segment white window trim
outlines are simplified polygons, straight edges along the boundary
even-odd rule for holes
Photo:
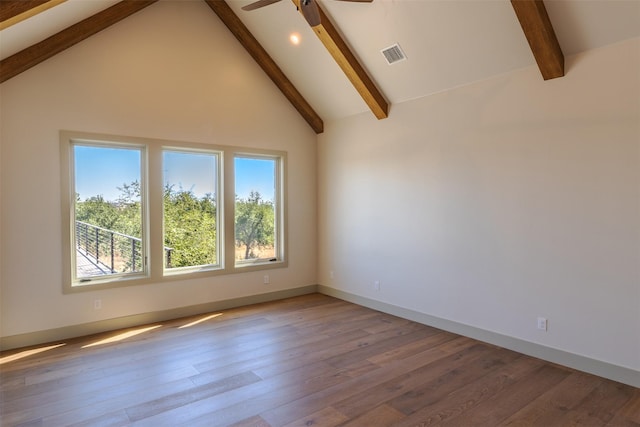
[[[276,231],[275,240],[276,253],[275,255],[276,261],[272,261],[263,259],[249,260],[243,260],[239,262],[234,259],[235,268],[244,269],[248,267],[259,265],[268,265],[277,261],[284,259],[284,235],[282,231],[284,220],[283,211],[284,199],[283,178],[284,176],[283,157],[279,155],[241,151],[234,153],[233,160],[238,158],[275,160],[275,164],[276,172],[275,176],[274,213],[276,221]],[[235,236],[235,225],[234,223],[233,236]],[[235,187],[234,189],[234,206],[235,204]]]
[[[162,153],[166,151],[193,154],[214,154],[217,156],[216,169],[218,171],[216,181],[216,207],[217,211],[216,226],[216,253],[217,263],[215,264],[181,267],[166,269],[164,262],[164,251],[163,254],[163,276],[169,276],[176,275],[180,278],[189,273],[209,271],[214,271],[223,269],[224,264],[222,261],[224,251],[221,251],[224,234],[224,224],[223,217],[225,206],[223,198],[218,196],[224,193],[222,191],[224,178],[224,174],[222,166],[224,157],[224,152],[217,149],[209,148],[205,149],[201,148],[187,148],[183,146],[170,146],[162,145]],[[163,222],[162,237],[164,242],[164,214],[163,217]],[[162,182],[162,189],[164,190],[164,176]],[[164,213],[164,205],[162,211],[163,215]],[[163,205],[164,203],[164,193],[163,194]],[[164,243],[163,244],[163,252],[164,250]]]
[[[287,244],[288,229],[287,216],[287,153],[282,151],[163,140],[147,138],[118,136],[62,130],[60,134],[62,231],[63,293],[71,293],[135,285],[150,284],[288,267]],[[73,171],[73,141],[85,142],[94,145],[113,146],[119,144],[145,147],[147,160],[143,162],[142,178],[146,183],[146,190],[142,190],[143,204],[143,220],[146,224],[147,236],[143,235],[147,245],[147,268],[145,274],[114,275],[103,279],[93,279],[87,282],[73,282],[73,269],[75,265],[75,252],[72,233],[74,216]],[[223,197],[218,196],[220,226],[217,231],[220,248],[224,249],[218,254],[220,266],[189,267],[169,270],[164,268],[163,197],[162,154],[164,150],[219,152],[219,184]],[[260,262],[235,265],[235,216],[234,212],[235,202],[234,159],[236,155],[254,157],[277,158],[279,171],[277,175],[277,202],[276,213],[280,222],[278,233],[279,244],[277,261]]]
[[[147,176],[147,148],[144,144],[119,141],[72,138],[68,141],[69,171],[68,198],[69,196],[68,208],[64,211],[68,212],[69,218],[68,224],[69,228],[69,251],[63,253],[69,253],[71,264],[71,269],[69,273],[71,284],[75,287],[99,285],[105,283],[141,279],[148,277],[149,273],[148,265],[149,251],[148,227],[144,227],[148,222],[148,205],[146,188]],[[76,278],[74,272],[76,268],[75,243],[77,238],[75,231],[75,160],[74,150],[75,146],[85,146],[101,148],[120,148],[138,150],[141,156],[140,167],[141,211],[142,230],[141,241],[143,258],[142,259],[143,270],[139,272],[119,273],[88,278]]]

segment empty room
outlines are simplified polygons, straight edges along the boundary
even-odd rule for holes
[[[499,426],[640,426],[640,0],[0,0],[0,425],[5,426]]]

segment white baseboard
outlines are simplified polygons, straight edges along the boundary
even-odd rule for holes
[[[629,368],[623,367],[572,353],[489,331],[422,313],[353,294],[322,285],[318,285],[318,292],[366,307],[447,331],[482,341],[554,363],[640,388],[640,372]]]

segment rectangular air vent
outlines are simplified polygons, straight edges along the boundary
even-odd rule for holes
[[[407,59],[406,55],[404,53],[397,42],[396,44],[382,50],[381,51],[387,62],[390,65],[400,62]]]

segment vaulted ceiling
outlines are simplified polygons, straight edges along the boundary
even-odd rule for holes
[[[368,3],[320,0],[322,23],[312,29],[296,9],[299,0],[285,0],[251,12],[240,10],[252,0],[204,0],[232,32],[316,132],[322,132],[323,120],[331,120],[370,110],[375,117],[382,119],[393,113],[393,104],[439,92],[537,63],[540,70],[539,83],[565,75],[564,57],[619,41],[640,36],[640,1],[634,0],[497,0],[378,0]],[[78,0],[1,0],[0,8],[0,81],[5,81],[66,48],[150,5],[156,1]],[[408,59],[389,66],[380,51],[396,43],[400,44]],[[288,42],[291,33],[297,33],[302,41],[298,46]],[[160,0],[165,1],[196,1],[192,0]]]

